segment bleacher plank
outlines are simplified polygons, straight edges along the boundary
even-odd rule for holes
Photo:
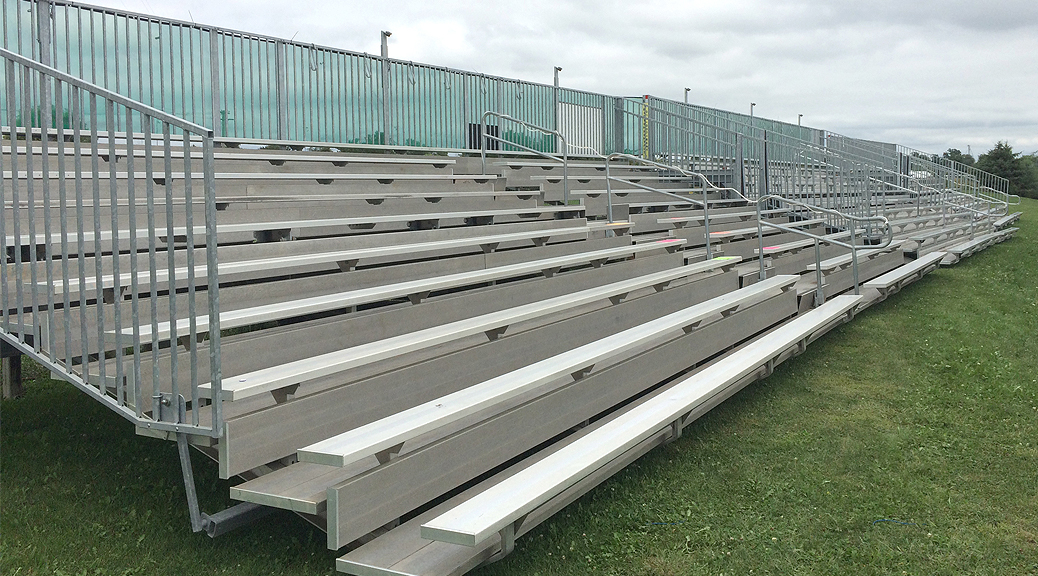
[[[494,407],[495,416],[480,414],[414,441],[415,449],[410,451],[406,442],[400,455],[374,469],[328,489],[329,547],[339,548],[374,528],[401,516],[485,472],[617,405],[723,350],[795,314],[797,306],[795,292],[789,289],[759,304],[650,349],[546,393],[532,392],[534,398],[520,397],[507,405]],[[649,296],[640,302],[645,305],[654,304],[655,296]]]
[[[492,182],[497,179],[497,175],[475,174],[367,173],[324,173],[216,172],[213,176],[216,181],[252,181],[285,182],[303,181],[326,185],[338,181],[373,181],[383,184],[390,184],[397,180],[408,181],[452,182],[460,180],[468,180],[480,183]],[[163,185],[167,178],[167,173],[160,172],[124,172],[100,172],[90,177],[96,177],[100,180],[143,180],[152,179],[156,184]],[[203,172],[189,173],[180,171],[168,173],[168,180],[181,181],[186,179],[201,180],[204,176]],[[78,173],[71,171],[61,172],[48,170],[46,177],[56,181],[60,178],[75,180]],[[1,176],[6,180],[14,179],[29,180],[31,175],[25,171],[4,171]],[[31,180],[43,180],[45,176],[42,170],[32,171]]]
[[[317,265],[338,265],[344,271],[352,270],[362,261],[380,258],[408,256],[445,250],[479,248],[486,252],[493,252],[501,242],[533,241],[535,245],[543,244],[551,237],[588,237],[587,225],[578,227],[539,230],[436,241],[314,253],[238,261],[223,261],[217,266],[220,282],[243,280],[266,274],[280,276],[291,270]],[[198,265],[191,269],[180,267],[174,269],[173,276],[178,282],[185,283],[190,273],[200,279],[206,278],[207,265]],[[97,277],[89,277],[81,287],[78,277],[69,279],[69,292],[78,292],[97,289]],[[151,271],[138,272],[136,279],[140,290],[148,289],[151,284]],[[159,268],[154,271],[157,281],[160,285],[168,283],[170,276],[168,268]],[[101,277],[101,288],[110,289],[116,287],[116,278],[109,274]],[[133,278],[130,273],[123,273],[118,279],[119,288],[128,289]],[[60,282],[50,285],[44,282],[41,287],[60,295],[63,289]]]
[[[214,151],[212,155],[215,161],[248,161],[267,162],[272,165],[280,165],[286,162],[332,163],[336,166],[350,164],[388,164],[430,166],[441,168],[457,163],[454,158],[381,155],[358,156],[333,153],[293,152],[242,149],[234,152],[224,151]],[[156,150],[151,154],[151,158],[163,158],[167,156],[173,159],[182,160],[185,155],[182,149]],[[127,158],[128,154],[125,148],[116,148],[115,160]],[[148,157],[145,150],[136,147],[133,152],[134,159]],[[67,157],[75,156],[73,146],[69,145],[60,150]],[[111,153],[106,149],[99,151],[98,155],[107,163]],[[191,159],[203,160],[202,151],[194,151],[190,155]],[[55,147],[48,147],[46,151],[48,155],[58,155],[59,149]],[[44,148],[34,147],[30,150],[33,155],[42,155]],[[20,155],[26,154],[26,147],[19,146],[14,150]],[[11,154],[12,150],[10,146],[3,146],[0,153]],[[80,156],[90,156],[90,149],[84,149]]]
[[[492,339],[499,338],[510,325],[546,316],[603,299],[618,302],[630,292],[651,286],[659,290],[674,280],[695,274],[728,268],[736,263],[737,259],[726,258],[681,267],[593,289],[467,319],[461,320],[379,341],[246,374],[240,374],[228,379],[223,385],[222,398],[231,401],[291,386],[385,359],[406,354],[418,349],[428,348],[483,332]],[[211,388],[203,385],[199,390],[205,395],[211,394]]]
[[[1022,216],[1022,212],[1014,212],[996,220],[993,224],[993,226],[996,230],[1004,228],[1016,222]]]
[[[673,424],[683,427],[685,415],[769,362],[791,346],[804,345],[814,332],[835,320],[849,314],[862,298],[858,296],[839,296],[739,350],[730,356],[672,387],[665,393],[623,414],[594,432],[560,449],[539,462],[489,488],[422,525],[421,534],[425,538],[473,547],[520,521],[524,516],[577,482],[660,430]]]
[[[744,221],[754,219],[758,216],[757,211],[747,211],[743,212],[730,212],[710,215],[710,222],[712,226],[715,222]],[[683,216],[675,217],[659,218],[655,221],[660,224],[671,224],[676,228],[682,228],[693,223],[701,225],[705,219],[705,215],[695,215],[693,216]],[[788,213],[788,209],[779,208],[775,209],[762,210],[761,215],[768,217],[772,217]]]
[[[551,317],[515,326],[515,330],[491,342],[479,334],[446,349],[431,349],[428,354],[412,355],[360,369],[358,374],[337,375],[305,384],[289,401],[278,404],[269,393],[224,405],[227,420],[220,474],[234,474],[296,453],[296,449],[559,353],[557,342],[564,341],[575,347],[601,336],[649,320],[663,310],[670,311],[730,291],[738,285],[732,271],[672,286],[659,294],[650,288],[617,304],[605,301],[557,318]],[[492,288],[464,296],[449,296],[438,302],[423,303],[423,328],[466,317],[457,309],[466,309],[471,301],[474,313],[488,313],[499,309],[511,299],[522,304],[648,273],[667,269],[676,263],[670,255],[662,255],[570,273],[550,280]],[[320,341],[312,346],[323,353],[409,332],[402,309],[327,324],[328,342]],[[309,330],[292,331],[283,334],[289,354],[283,356],[275,338],[264,338],[271,360],[261,359],[268,366],[313,355],[301,338],[308,338]],[[251,355],[249,338],[233,349]],[[375,335],[343,333],[338,328],[373,331]],[[380,331],[388,314],[392,331]],[[235,365],[248,365],[249,359],[241,358]]]
[[[583,207],[543,206],[523,209],[477,210],[466,212],[443,212],[391,214],[380,216],[316,218],[285,220],[259,219],[249,222],[217,224],[216,228],[217,236],[239,233],[251,233],[275,231],[287,231],[283,238],[290,238],[298,235],[297,231],[315,228],[368,228],[380,223],[423,222],[437,223],[441,220],[468,219],[490,224],[497,216],[515,216],[523,218],[531,218],[548,214],[577,217],[583,213]],[[114,236],[121,242],[128,242],[132,232],[124,229],[115,234],[110,230],[101,230],[99,240],[108,244]],[[206,229],[205,225],[196,225],[192,231],[198,245],[204,244]],[[62,237],[60,232],[50,234],[50,250],[59,250]],[[187,236],[188,230],[183,226],[173,226],[173,236]],[[74,247],[78,234],[72,231],[65,235],[66,242]],[[136,239],[146,241],[149,237],[149,230],[139,229],[136,234]],[[38,247],[44,245],[48,238],[39,231],[35,236]],[[157,235],[158,241],[167,242],[168,230],[162,228]],[[30,244],[30,235],[21,234],[18,244],[25,245]],[[16,244],[13,235],[6,236],[6,246],[11,247]],[[91,244],[95,241],[93,232],[87,234],[85,240]]]
[[[500,266],[424,279],[408,281],[319,296],[277,302],[271,304],[222,312],[220,317],[221,328],[226,329],[256,324],[268,321],[345,308],[406,296],[416,303],[422,300],[421,295],[437,290],[484,283],[527,274],[541,274],[549,277],[563,268],[590,263],[597,266],[611,259],[631,257],[643,253],[664,249],[671,251],[678,249],[684,242],[675,240],[651,244],[625,246]],[[139,334],[142,340],[166,341],[174,328],[171,322],[161,322],[156,333],[148,326],[141,326]],[[208,332],[209,319],[206,314],[195,318],[197,334]],[[191,318],[181,318],[176,323],[176,332],[183,335],[190,326]],[[122,338],[131,337],[133,330],[125,329],[119,332]]]
[[[797,279],[792,276],[777,276],[752,287],[733,292],[560,354],[463,390],[299,450],[298,455],[300,461],[340,467],[389,449],[410,439],[458,420],[494,404],[501,403],[571,373],[574,379],[581,379],[602,361],[653,342],[680,328],[690,333],[703,322],[717,315],[726,316],[753,303],[763,294],[778,289],[789,289]]]
[[[902,286],[919,278],[937,267],[947,253],[939,251],[927,254],[888,273],[873,279],[863,284],[863,288],[870,288],[879,291],[881,295],[885,296],[898,291]]]
[[[821,261],[820,265],[823,272],[831,272],[851,265],[853,257],[849,250],[847,253],[831,258],[826,259]],[[904,240],[893,240],[887,247],[881,248],[859,249],[857,253],[859,262],[899,248]],[[812,263],[807,266],[806,270],[811,272],[815,271],[818,265]]]

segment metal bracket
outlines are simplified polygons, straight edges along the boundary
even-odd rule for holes
[[[610,302],[614,305],[616,305],[620,303],[627,297],[628,293],[624,291],[624,293],[614,295],[609,297]]]
[[[403,442],[397,444],[376,453],[375,455],[379,464],[384,464],[390,461],[391,458],[399,453],[403,446]]]
[[[590,364],[571,373],[571,375],[575,382],[587,376],[591,372],[594,367],[594,364]]]
[[[492,341],[496,340],[504,334],[508,327],[508,325],[497,327],[484,331],[489,340]]]
[[[271,394],[277,404],[281,404],[291,400],[300,386],[299,383],[279,388],[271,391]]]
[[[342,272],[348,272],[353,271],[356,267],[358,263],[358,259],[353,259],[349,260],[344,260],[337,263],[339,267]]]
[[[500,531],[501,541],[501,550],[491,561],[499,560],[514,551],[516,533],[528,515],[524,515],[513,522],[507,525]]]
[[[429,291],[424,291],[415,293],[411,294],[408,294],[407,297],[412,304],[415,305],[420,304],[424,299],[428,298],[431,292]]]
[[[686,335],[698,329],[702,322],[701,319],[700,321],[696,321],[681,327]]]

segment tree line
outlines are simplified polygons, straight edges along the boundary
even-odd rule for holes
[[[1010,193],[1032,198],[1038,198],[1038,152],[1027,154],[1014,152],[1012,147],[1007,141],[1000,141],[992,149],[975,159],[969,154],[964,154],[959,150],[951,147],[941,156],[945,159],[959,162],[1008,179],[1010,183]]]

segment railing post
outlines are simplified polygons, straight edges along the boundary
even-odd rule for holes
[[[860,295],[859,274],[857,253],[856,232],[856,222],[850,219],[851,238],[852,268],[854,287],[854,291],[855,295]]]
[[[735,178],[735,188],[746,198],[745,181],[744,152],[744,138],[742,134],[736,134],[735,165],[736,163]]]
[[[820,242],[816,237],[814,244],[816,263],[816,292],[815,307],[819,306],[825,302],[825,297],[823,285],[821,266],[821,261]]]
[[[219,289],[217,219],[215,180],[215,166],[212,135],[203,135],[203,161],[206,225],[206,264],[209,323],[209,335],[210,375],[212,410],[212,437],[222,437],[222,376],[220,338],[220,316]]]
[[[466,73],[462,73],[463,98],[462,121],[462,133],[466,143],[461,147],[468,148],[470,144],[469,140],[470,127],[469,129],[472,108],[471,104],[470,81],[470,76]],[[485,174],[485,162],[483,174]]]
[[[759,281],[764,281],[766,278],[766,274],[764,256],[763,227],[761,208],[761,202],[765,198],[761,197],[755,202],[757,215],[758,238],[759,274]]]
[[[383,104],[382,108],[383,124],[383,144],[389,145],[393,143],[391,120],[390,89],[390,62],[388,56],[388,39],[389,34],[383,30],[381,40],[382,82],[382,86]]]
[[[625,153],[625,148],[624,112],[623,108],[624,98],[614,98],[614,122],[613,153]]]
[[[288,113],[287,62],[287,46],[285,42],[278,40],[275,44],[275,74],[277,78],[276,93],[276,105],[278,117],[277,136],[279,140],[289,139]]]
[[[38,24],[38,39],[40,54],[40,62],[47,66],[52,66],[51,33],[51,21],[53,10],[53,6],[49,0],[39,0],[37,24]]]
[[[225,136],[222,129],[221,114],[221,67],[219,34],[217,28],[209,28],[210,48],[210,78],[212,105],[212,114],[211,125],[216,136],[220,137]]]

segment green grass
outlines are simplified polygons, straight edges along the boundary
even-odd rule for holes
[[[649,454],[520,540],[513,556],[477,572],[482,576],[549,574],[804,574],[1038,574],[1038,201],[1023,201],[1024,220],[1016,238],[928,276],[810,346],[807,353],[780,366],[770,379],[751,386],[687,428],[682,439]],[[131,425],[64,383],[50,381],[36,368],[24,398],[0,403],[0,572],[4,574],[332,574],[335,553],[325,550],[323,534],[289,512],[216,540],[190,533],[175,445],[134,435]],[[214,465],[197,456],[194,462],[203,510],[215,511],[233,503],[227,497],[229,483],[217,479]]]

